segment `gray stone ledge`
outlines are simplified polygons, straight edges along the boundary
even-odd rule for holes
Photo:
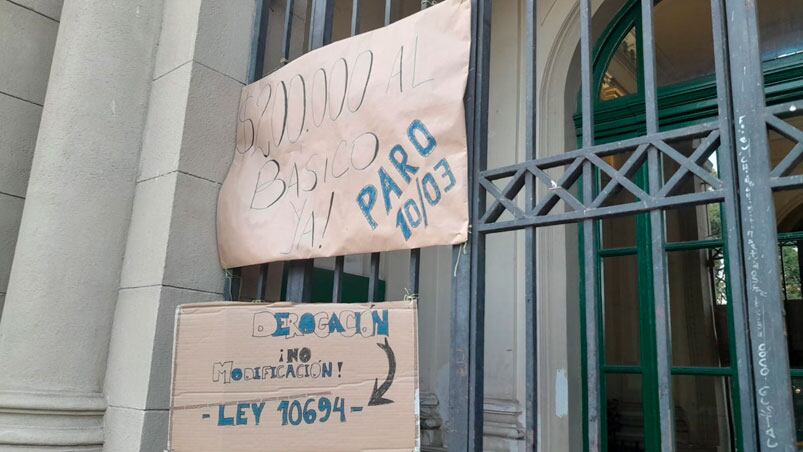
[[[105,397],[100,393],[82,393],[59,391],[48,391],[44,392],[32,391],[1,390],[0,395],[0,412],[20,412],[43,411],[74,412],[81,415],[102,414],[106,408]]]

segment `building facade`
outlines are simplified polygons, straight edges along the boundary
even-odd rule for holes
[[[310,49],[399,20],[437,2],[414,0],[157,0],[0,0],[0,361],[7,370],[0,377],[0,450],[164,451],[166,443],[174,312],[180,303],[222,300],[379,301],[415,296],[419,299],[422,449],[426,450],[661,451],[795,450],[803,437],[803,306],[800,244],[803,240],[803,12],[797,0],[473,0],[473,55],[466,100],[472,187],[472,232],[469,244],[223,270],[218,261],[215,233],[216,197],[232,157],[240,89]]]

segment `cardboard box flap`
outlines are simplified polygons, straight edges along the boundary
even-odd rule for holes
[[[182,305],[177,310],[170,420],[169,446],[172,451],[217,451],[239,447],[253,447],[259,450],[318,451],[323,444],[329,451],[416,450],[418,446],[418,414],[417,309],[414,301],[369,304],[207,303]]]

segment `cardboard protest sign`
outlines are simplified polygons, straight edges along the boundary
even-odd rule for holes
[[[308,53],[261,80],[243,88],[238,116],[237,139],[233,162],[219,194],[217,225],[219,256],[225,269],[265,262],[461,243],[467,239],[467,164],[464,98],[468,70],[470,42],[470,0],[449,0],[386,27],[340,41]]]
[[[180,306],[177,312],[169,432],[169,450],[179,452],[238,450],[282,451],[409,451],[418,448],[418,394],[417,317],[415,301],[368,304],[211,303]]]

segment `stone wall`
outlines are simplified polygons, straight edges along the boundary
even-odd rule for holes
[[[9,274],[16,242],[39,125],[61,13],[62,0],[0,0],[0,93],[0,317],[6,294]]]

